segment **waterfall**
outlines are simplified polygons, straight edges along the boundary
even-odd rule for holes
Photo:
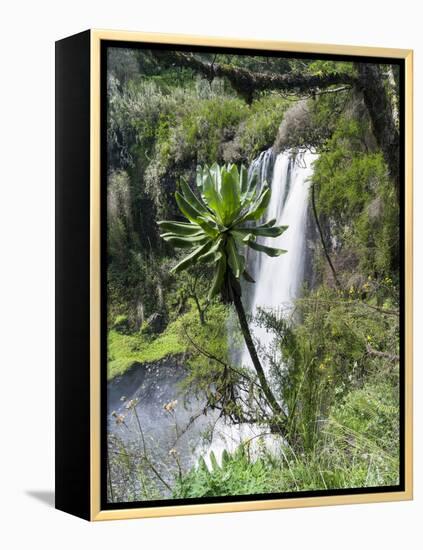
[[[134,399],[139,401],[135,409],[142,423],[144,436],[148,450],[163,466],[163,478],[171,483],[176,472],[175,452],[179,458],[178,466],[186,470],[202,457],[210,468],[214,462],[209,455],[213,452],[217,461],[221,463],[223,451],[233,452],[243,443],[250,441],[249,456],[255,458],[263,447],[275,455],[280,451],[281,436],[268,435],[268,428],[258,423],[233,424],[219,416],[219,410],[204,410],[204,400],[196,395],[185,397],[181,391],[180,384],[187,372],[170,357],[159,362],[140,365],[129,370],[122,376],[117,377],[108,383],[107,405],[108,409],[108,430],[119,446],[121,441],[135,456],[140,456],[140,441],[138,424],[134,416],[129,415],[126,404]],[[286,314],[299,294],[305,277],[306,236],[309,181],[315,156],[307,152],[294,154],[289,151],[277,155],[270,149],[263,152],[250,164],[249,177],[257,176],[259,188],[267,181],[271,187],[271,198],[263,222],[276,217],[277,225],[288,225],[286,232],[276,239],[260,238],[259,242],[266,245],[286,249],[287,253],[275,258],[248,249],[247,268],[257,283],[243,283],[243,300],[245,307],[254,316],[260,309],[270,309],[280,315]],[[250,326],[259,351],[265,349],[268,354],[272,347],[273,335],[253,321]],[[250,357],[246,349],[241,349],[238,340],[233,342],[234,353],[232,359],[233,366],[245,365],[252,368]],[[162,406],[176,399],[181,402],[171,417]],[[235,314],[228,324],[228,339],[235,332],[233,323],[238,323]],[[138,487],[140,481],[135,467],[130,487]],[[269,374],[269,367],[261,356],[263,369]],[[178,425],[191,427],[178,433]],[[168,491],[160,487],[164,497],[169,497]],[[125,423],[117,422],[118,417],[126,418]],[[278,364],[283,365],[283,357],[278,356]],[[141,303],[139,309],[140,319],[143,313]],[[244,396],[248,398],[248,388]],[[269,384],[273,377],[268,376]]]
[[[290,309],[304,281],[305,249],[306,240],[305,235],[309,185],[309,179],[312,174],[312,164],[317,156],[307,151],[295,155],[290,151],[286,151],[278,155],[274,163],[271,184],[271,199],[265,215],[265,221],[276,218],[276,224],[289,226],[284,234],[277,238],[264,237],[260,240],[261,244],[284,249],[287,253],[275,258],[259,253],[249,253],[248,260],[249,271],[255,280],[250,299],[250,309],[253,316],[258,312],[258,308],[276,311],[277,315],[282,315]],[[260,347],[268,348],[271,343],[271,335],[263,328],[253,323],[252,332]],[[262,166],[269,161],[262,154],[252,165],[252,169],[266,177],[266,169]],[[248,352],[245,348],[242,357],[242,363],[247,365],[252,364]]]
[[[202,456],[210,468],[213,463],[210,456],[212,451],[220,464],[223,451],[234,452],[240,444],[252,440],[249,451],[251,457],[256,456],[263,444],[269,452],[276,454],[280,451],[280,436],[267,434],[268,428],[257,423],[232,424],[219,416],[219,411],[208,411],[198,415],[205,403],[195,395],[186,400],[183,406],[179,406],[171,418],[162,406],[176,398],[182,403],[184,398],[180,391],[179,383],[185,375],[184,370],[175,366],[170,358],[155,364],[147,364],[132,369],[108,383],[109,430],[130,449],[138,450],[139,434],[136,421],[129,415],[121,396],[126,396],[127,400],[138,399],[137,413],[141,419],[148,448],[152,455],[159,457],[166,470],[165,479],[172,481],[176,466],[173,454],[176,449],[183,468],[189,468]],[[260,238],[259,243],[288,250],[287,254],[272,258],[249,249],[247,258],[248,272],[257,280],[255,284],[243,283],[243,301],[246,309],[255,315],[259,308],[270,309],[280,315],[289,310],[301,289],[305,277],[306,236],[309,178],[312,173],[312,166],[315,156],[307,152],[295,154],[289,151],[277,155],[270,149],[263,152],[250,164],[249,177],[258,176],[258,185],[262,186],[266,180],[271,185],[271,198],[263,222],[276,217],[277,225],[288,225],[286,232],[276,239]],[[259,350],[265,348],[267,354],[272,347],[273,335],[252,321],[250,327]],[[232,358],[233,366],[242,364],[253,369],[247,349],[238,349]],[[183,427],[191,424],[193,417],[197,419],[190,429],[182,432],[175,443],[176,420]],[[228,324],[228,337],[235,332],[231,322],[238,323],[235,314]],[[124,425],[116,421],[116,413],[129,417]],[[269,367],[262,357],[263,368],[269,374]],[[279,365],[283,365],[283,357],[277,357]],[[234,350],[240,346],[233,341]],[[267,376],[270,384],[273,377]]]
[[[278,238],[260,238],[258,242],[270,246],[285,249],[287,253],[275,258],[249,250],[247,260],[248,270],[255,280],[255,284],[246,283],[243,290],[245,307],[250,302],[250,311],[254,317],[259,308],[275,311],[279,315],[284,315],[292,309],[293,302],[298,295],[304,281],[307,209],[308,205],[309,179],[312,174],[312,165],[317,156],[306,150],[294,155],[292,151],[285,151],[275,157],[272,148],[261,153],[259,157],[253,161],[249,169],[249,177],[258,176],[260,187],[266,180],[271,186],[271,198],[263,222],[276,217],[276,225],[287,225],[288,229]],[[263,427],[247,424],[234,426],[219,419],[215,427],[213,439],[205,457],[206,463],[210,466],[210,452],[213,452],[219,463],[224,449],[233,452],[241,443],[254,438],[263,433]],[[254,321],[250,326],[259,350],[264,348],[268,354],[272,345],[272,335]],[[265,436],[261,437],[269,451],[277,447],[277,436]],[[252,367],[248,350],[244,346],[240,359],[243,365]],[[269,367],[263,360],[263,367],[268,373]],[[247,297],[249,291],[249,301]]]
[[[260,185],[262,185],[264,181],[268,181],[271,179],[275,158],[273,147],[262,152],[257,158],[253,160],[249,168],[248,173],[250,179],[254,176],[258,176],[258,180]]]

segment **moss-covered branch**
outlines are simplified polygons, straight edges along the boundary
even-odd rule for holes
[[[357,80],[349,73],[338,73],[311,75],[295,72],[290,72],[283,74],[272,72],[259,72],[250,70],[246,68],[224,63],[211,63],[203,61],[191,53],[174,52],[156,50],[152,52],[154,56],[163,66],[179,66],[189,68],[201,74],[210,81],[217,77],[226,77],[233,87],[247,102],[251,103],[254,93],[266,90],[275,90],[295,92],[311,92],[339,84],[354,84]]]
[[[335,85],[340,85],[339,91],[345,91],[345,85],[350,85],[361,91],[372,122],[374,135],[381,149],[398,192],[399,188],[399,134],[396,127],[391,104],[385,88],[380,65],[368,63],[356,63],[358,78],[347,72],[323,72],[319,74],[309,74],[302,72],[290,72],[282,73],[253,71],[247,68],[225,63],[207,62],[191,53],[155,50],[152,54],[161,65],[168,67],[179,66],[192,69],[211,81],[216,77],[224,77],[230,82],[235,91],[249,103],[253,100],[254,94],[266,90],[276,90],[288,92],[306,93],[312,96],[320,91]]]

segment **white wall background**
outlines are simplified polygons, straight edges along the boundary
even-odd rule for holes
[[[422,389],[421,359],[422,354],[420,306],[422,302],[422,215],[421,159],[422,142],[422,30],[419,1],[357,0],[353,2],[321,0],[251,2],[247,0],[159,0],[152,2],[123,0],[15,1],[1,5],[0,121],[1,185],[0,214],[0,360],[1,372],[0,393],[0,462],[0,545],[4,548],[69,549],[95,547],[99,549],[136,548],[178,549],[241,548],[246,550],[255,548],[373,549],[422,548],[423,486],[422,461],[423,406],[418,397]],[[410,502],[191,517],[89,524],[55,510],[44,502],[52,499],[53,467],[54,295],[53,291],[54,245],[53,191],[54,175],[54,40],[91,27],[281,40],[415,48],[415,210],[416,214],[415,233],[415,394],[415,502]]]

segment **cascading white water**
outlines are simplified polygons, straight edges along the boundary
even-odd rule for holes
[[[254,176],[256,176],[260,185],[265,181],[271,180],[275,157],[273,147],[262,152],[257,158],[253,160],[249,168],[248,173],[250,180]]]
[[[307,210],[308,204],[309,179],[312,174],[312,164],[317,156],[307,151],[295,155],[290,151],[280,153],[275,160],[273,150],[269,149],[261,154],[250,166],[249,176],[258,175],[259,185],[263,185],[264,181],[271,181],[271,198],[264,221],[276,218],[276,225],[287,225],[288,229],[278,238],[260,238],[258,242],[270,246],[285,249],[287,253],[275,258],[249,250],[247,260],[248,270],[256,281],[250,288],[251,293],[250,307],[253,318],[259,308],[272,311],[282,315],[290,310],[294,300],[298,295],[304,279]],[[224,449],[232,452],[242,443],[263,433],[263,428],[249,424],[233,425],[220,420],[216,424],[212,442],[205,457],[206,462],[210,465],[209,455],[212,451],[219,463]],[[265,349],[269,354],[272,342],[272,335],[254,321],[251,326],[252,333],[259,349]],[[242,365],[253,366],[248,351],[245,346],[241,357]],[[270,450],[273,445],[275,436],[266,435],[266,445]],[[268,372],[268,365],[262,360],[264,370]]]
[[[278,238],[265,237],[259,240],[262,244],[287,250],[287,253],[275,258],[261,253],[253,253],[249,255],[248,266],[256,282],[251,299],[251,312],[253,316],[257,313],[258,308],[271,310],[279,315],[289,310],[303,283],[305,259],[305,231],[308,199],[309,179],[312,174],[312,164],[317,156],[307,151],[298,154],[294,157],[291,151],[286,151],[278,155],[274,164],[271,186],[271,199],[265,215],[265,221],[276,218],[276,225],[287,225],[288,229]],[[265,329],[253,323],[252,332],[260,347],[269,348],[272,337]],[[242,364],[250,365],[251,361],[246,348],[242,357]]]

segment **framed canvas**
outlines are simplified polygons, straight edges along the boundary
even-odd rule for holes
[[[412,51],[406,50],[90,30],[56,42],[56,508],[89,520],[101,520],[412,499]]]

